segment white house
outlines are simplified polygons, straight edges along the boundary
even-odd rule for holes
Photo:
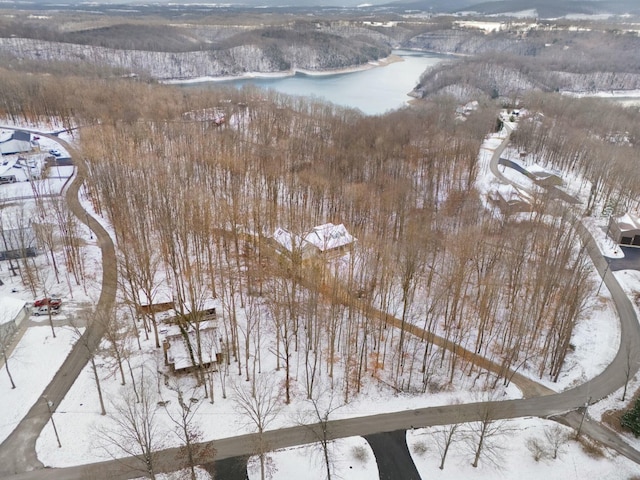
[[[31,134],[27,132],[16,130],[14,131],[4,131],[0,132],[0,153],[3,155],[21,153],[29,152],[32,148],[31,138]]]
[[[617,243],[624,245],[640,246],[640,219],[637,217],[629,213],[625,213],[624,215],[616,217],[611,217],[609,223],[608,232],[612,239]]]
[[[29,317],[29,309],[26,301],[15,298],[14,297],[2,296],[0,299],[0,340],[5,340],[18,328],[21,323]]]
[[[343,224],[335,225],[331,222],[315,227],[311,230],[303,237],[292,233],[285,229],[281,228],[276,229],[273,235],[273,239],[276,243],[278,248],[281,252],[290,254],[295,252],[300,254],[303,260],[311,258],[320,254],[341,253],[351,246],[356,240],[347,230]]]

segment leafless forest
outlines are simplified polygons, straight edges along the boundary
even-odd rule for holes
[[[56,116],[69,128],[78,126],[88,191],[96,210],[110,220],[116,235],[122,298],[131,308],[130,321],[144,321],[149,333],[158,337],[154,313],[138,320],[139,292],[153,292],[162,278],[169,278],[181,304],[195,306],[214,294],[224,304],[220,318],[229,369],[253,379],[260,370],[263,332],[271,332],[276,344],[269,350],[285,373],[286,402],[294,381],[312,398],[318,375],[333,375],[336,364],[346,373],[338,385],[345,400],[358,392],[365,376],[373,376],[401,391],[423,391],[444,386],[431,383],[436,370],[452,381],[456,375],[480,375],[483,367],[475,356],[459,355],[463,348],[501,364],[504,370],[491,383],[508,382],[509,371],[524,365],[541,377],[557,379],[568,351],[573,327],[584,315],[585,300],[595,288],[588,279],[590,264],[559,202],[541,197],[527,218],[499,215],[487,208],[473,186],[478,174],[477,153],[484,137],[494,129],[499,106],[488,102],[461,123],[454,118],[456,105],[445,97],[424,100],[412,107],[379,117],[365,117],[353,111],[257,90],[188,91],[127,80],[76,77],[24,75],[0,70],[1,114],[16,121],[43,121]],[[539,93],[523,100],[531,111],[545,114],[522,122],[513,138],[514,146],[539,156],[539,162],[578,174],[594,185],[587,209],[610,205],[619,210],[636,206],[638,182],[628,166],[637,156],[638,126],[632,122],[632,112],[604,102],[570,99]],[[328,221],[345,224],[359,241],[345,261],[309,262],[277,255],[269,237],[278,226],[301,233]],[[435,348],[432,334],[443,338],[448,348]],[[243,308],[247,322],[238,323],[236,311]],[[213,120],[212,112],[227,119],[221,126]],[[207,373],[196,372],[205,385]]]

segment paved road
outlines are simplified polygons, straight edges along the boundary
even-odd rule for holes
[[[407,446],[405,430],[397,430],[397,431],[381,433],[370,435],[364,437],[372,448],[375,456],[378,468],[380,480],[421,480],[420,475],[414,463]]]
[[[16,473],[44,467],[36,456],[35,443],[42,430],[49,420],[49,411],[44,399],[34,405],[12,433],[0,446],[0,478]],[[81,165],[77,174],[67,190],[65,196],[68,207],[80,221],[87,224],[97,237],[97,242],[102,251],[103,266],[101,294],[96,308],[105,311],[113,307],[115,299],[117,276],[114,245],[109,235],[101,225],[87,214],[80,204],[78,197],[79,188],[84,179]],[[95,350],[104,334],[104,330],[101,324],[89,324],[81,341],[77,342],[52,380],[42,393],[52,404],[51,409],[55,410],[67,393],[89,360],[89,353],[85,345]],[[81,158],[75,149],[62,140],[55,138],[74,156]]]

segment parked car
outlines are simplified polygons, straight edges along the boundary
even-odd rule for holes
[[[36,316],[45,315],[52,314],[50,315],[55,315],[59,313],[59,305],[56,307],[44,305],[37,308],[31,313]]]
[[[63,301],[59,298],[55,298],[47,297],[35,301],[34,303],[34,307],[50,306],[56,308],[60,306],[62,302]]]

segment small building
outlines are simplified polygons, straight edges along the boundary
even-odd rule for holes
[[[170,367],[173,372],[181,372],[188,373],[199,368],[214,369],[222,360],[220,345],[215,321],[204,321],[195,324],[183,325],[167,325],[162,327],[163,339],[163,346],[165,357],[165,364]]]
[[[29,132],[14,130],[16,131],[4,132],[0,132],[0,154],[5,155],[30,152],[32,150],[31,135]]]
[[[354,243],[355,239],[347,230],[343,224],[335,225],[331,223],[327,223],[316,227],[305,236],[305,240],[317,248],[319,252],[324,254],[330,252],[343,252]]]
[[[24,320],[26,320],[29,316],[30,311],[26,301],[7,296],[2,296],[0,299],[0,341],[5,341],[11,336]]]
[[[529,178],[539,185],[547,187],[554,186],[562,186],[563,182],[561,175],[557,172],[551,171],[537,164],[533,164],[527,168]]]
[[[518,190],[511,185],[500,185],[500,186],[488,194],[488,200],[498,207],[503,214],[509,214],[519,212],[531,211],[532,207],[530,201]]]
[[[272,237],[275,243],[275,248],[279,253],[291,256],[295,254],[299,256],[302,260],[306,260],[312,258],[317,252],[316,248],[310,243],[298,235],[294,234],[288,230],[280,227],[278,227]]]
[[[219,300],[215,298],[208,298],[194,305],[189,302],[183,302],[181,309],[179,305],[174,305],[173,309],[175,314],[174,316],[165,320],[168,323],[180,323],[181,318],[185,322],[199,322],[212,321],[216,319],[217,310],[221,308],[221,304]]]
[[[624,215],[616,217],[610,217],[608,232],[609,236],[618,244],[623,245],[640,246],[640,219],[637,217],[629,213],[625,213]]]

